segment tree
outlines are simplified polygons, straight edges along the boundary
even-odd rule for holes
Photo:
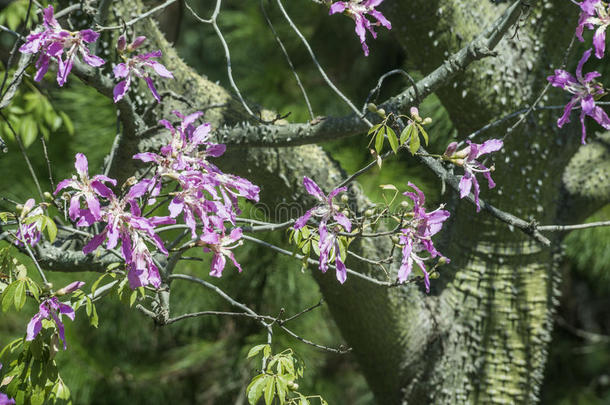
[[[122,128],[108,160],[108,176],[122,183],[133,176],[142,176],[144,166],[131,157],[137,153],[156,151],[168,141],[168,132],[155,124],[176,110],[186,113],[205,109],[205,120],[211,123],[219,143],[228,145],[219,165],[224,172],[242,176],[260,187],[260,200],[276,215],[287,202],[316,203],[301,184],[305,175],[329,192],[346,178],[340,166],[316,143],[365,134],[369,129],[366,121],[387,123],[399,131],[411,122],[410,108],[432,93],[437,94],[462,140],[471,134],[474,142],[496,137],[504,140],[504,156],[495,161],[496,190],[482,193],[480,214],[476,212],[473,197],[458,199],[459,177],[420,146],[415,146],[413,156],[452,189],[444,199],[451,215],[437,241],[438,249],[452,261],[440,268],[429,295],[421,287],[384,281],[376,260],[394,254],[392,238],[356,238],[348,247],[355,254],[347,259],[348,281],[342,286],[331,274],[312,271],[341,333],[356,357],[379,403],[536,403],[542,379],[560,280],[556,265],[565,228],[538,224],[577,224],[609,201],[610,191],[607,136],[589,137],[589,144],[579,144],[580,125],[556,128],[557,109],[544,109],[541,105],[562,105],[564,94],[548,90],[546,76],[570,56],[570,43],[578,14],[572,2],[524,1],[512,2],[386,1],[380,9],[392,20],[394,41],[407,50],[407,64],[424,75],[417,83],[411,77],[407,88],[371,109],[362,119],[358,109],[347,116],[315,118],[303,123],[289,123],[275,113],[247,103],[232,80],[230,90],[217,85],[185,64],[151,19],[141,1],[102,2],[91,14],[100,25],[108,18],[106,30],[115,33],[124,27],[148,38],[147,49],[163,51],[163,62],[175,80],[155,79],[155,85],[164,102],[155,105],[150,94],[142,103],[127,95],[116,103]],[[31,253],[44,271],[104,271],[117,259],[110,253],[91,256],[57,242],[41,241]],[[154,294],[156,306],[140,307],[161,326],[170,320],[169,294],[176,281],[190,278],[170,275],[182,251],[166,258],[158,254],[163,287]],[[110,75],[84,63],[74,63],[73,74],[107,98],[116,98],[115,85]],[[35,59],[22,54],[13,80],[9,80],[1,104],[5,108],[20,83],[24,69]],[[363,216],[370,205],[364,193],[350,182],[348,204],[356,216]],[[222,2],[217,1],[210,20],[200,19],[203,24],[211,24],[221,39],[222,35],[216,21]],[[276,12],[291,21],[280,1],[275,1]],[[516,120],[506,119],[508,113],[524,109]],[[384,121],[392,115],[403,114],[402,120]],[[399,262],[389,268],[395,280]],[[235,303],[241,310],[256,318],[257,314]],[[377,150],[379,159],[393,155]],[[331,81],[316,63],[327,83]],[[59,231],[58,239],[69,236]],[[479,130],[492,123],[485,133]]]

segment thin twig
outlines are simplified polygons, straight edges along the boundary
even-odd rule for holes
[[[610,221],[601,221],[595,222],[580,224],[572,225],[555,225],[535,226],[540,231],[566,231],[584,229],[600,227],[610,226]]]
[[[354,104],[337,88],[327,75],[323,68],[322,68],[308,42],[298,28],[294,23],[284,8],[282,4],[281,0],[275,0],[284,17],[290,26],[303,43],[316,67],[327,84],[350,108],[354,113],[360,116],[360,112]],[[369,120],[364,117],[360,117],[370,128],[373,124]]]
[[[136,23],[141,20],[146,18],[176,2],[178,0],[167,0],[166,2],[154,8],[127,22],[121,25],[105,27],[99,27],[96,29],[100,32],[111,30],[123,29],[124,27],[128,27]]]
[[[260,5],[263,15],[275,38],[279,45],[281,50],[284,55],[289,66],[292,72],[304,98],[311,119],[314,120],[315,118],[312,107],[305,89],[287,51],[284,46],[284,45],[274,27],[268,15],[264,5],[264,0],[260,0]]]

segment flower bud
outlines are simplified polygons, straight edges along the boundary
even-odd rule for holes
[[[426,125],[432,123],[432,118],[430,117],[426,117],[422,122],[423,125]]]
[[[453,156],[453,155],[457,149],[457,142],[451,142],[447,147],[443,155],[447,157],[449,157]]]
[[[401,207],[404,208],[408,208],[409,204],[407,201],[402,201],[401,203]]]
[[[44,192],[43,195],[46,200],[51,201],[53,200],[52,194],[51,193],[47,191],[48,192]]]
[[[377,112],[377,107],[376,105],[372,103],[368,103],[367,106],[368,111],[373,112]]]
[[[341,202],[343,203],[347,203],[349,201],[349,197],[345,194],[344,193],[341,197]]]
[[[294,391],[298,390],[299,386],[298,384],[293,381],[289,381],[287,384],[287,386],[290,390]]]
[[[420,115],[417,107],[414,106],[410,108],[410,114],[415,121],[420,122],[422,121],[422,119]]]
[[[372,209],[368,209],[364,212],[364,216],[367,217],[372,217],[374,215],[374,211]]]
[[[429,277],[431,279],[438,279],[440,277],[440,273],[436,271],[435,271],[431,273],[430,272]]]
[[[134,39],[134,40],[128,47],[128,51],[133,51],[142,45],[142,44],[146,39],[146,37],[144,36],[139,36]]]
[[[60,296],[68,294],[73,292],[82,287],[85,283],[81,281],[76,281],[62,288],[55,293],[56,296]]]
[[[438,259],[438,264],[441,265],[448,263],[448,261],[446,257],[440,257],[439,261]]]
[[[385,118],[386,117],[386,113],[384,109],[379,109],[376,111],[378,115],[382,118]]]
[[[394,244],[398,244],[400,240],[398,236],[394,235],[391,238],[391,239]]]
[[[126,40],[124,35],[122,35],[118,38],[117,43],[117,50],[120,54],[121,53],[125,50],[126,46]]]

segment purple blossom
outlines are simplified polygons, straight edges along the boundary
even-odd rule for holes
[[[560,129],[565,123],[570,122],[569,116],[573,108],[577,108],[578,103],[581,109],[580,117],[582,132],[581,144],[585,144],[586,137],[585,116],[590,116],[603,127],[610,130],[610,119],[601,107],[595,105],[595,98],[605,94],[603,86],[593,80],[602,75],[595,71],[587,73],[583,76],[582,71],[584,63],[590,58],[592,49],[588,49],[583,55],[577,66],[576,73],[576,77],[564,70],[560,69],[556,69],[554,74],[546,79],[555,87],[559,87],[574,95],[565,107],[563,115],[558,119],[557,124]]]
[[[409,223],[409,227],[402,229],[399,238],[399,245],[402,245],[402,256],[401,265],[398,274],[398,282],[405,282],[412,271],[413,263],[417,264],[423,272],[426,290],[429,293],[430,287],[429,274],[424,263],[425,261],[438,256],[442,257],[447,261],[449,260],[438,252],[434,246],[431,237],[440,231],[443,223],[450,216],[449,212],[440,208],[428,213],[424,209],[425,200],[425,196],[422,191],[409,181],[408,185],[416,191],[402,193],[414,202],[413,213],[413,218]],[[423,251],[428,252],[428,257],[422,256]]]
[[[593,44],[595,48],[595,56],[600,59],[603,58],[605,50],[605,42],[606,30],[610,23],[610,5],[600,0],[586,0],[579,4],[582,11],[581,13],[576,31],[577,38],[582,42],[584,42],[583,33],[584,28],[593,29],[597,26],[593,39]]]
[[[75,167],[79,177],[74,176],[70,179],[63,180],[58,184],[54,194],[56,194],[63,189],[69,187],[78,190],[70,199],[69,214],[70,218],[74,221],[78,218],[77,226],[89,226],[101,219],[101,208],[98,196],[108,199],[114,197],[114,193],[103,183],[108,183],[116,187],[116,180],[103,175],[96,175],[89,179],[88,170],[88,162],[86,156],[81,153],[76,153]],[[81,198],[84,198],[88,208],[81,210]]]
[[[65,339],[64,326],[60,315],[66,315],[69,319],[74,320],[75,314],[73,308],[66,304],[59,302],[55,296],[50,298],[46,299],[40,304],[38,313],[34,315],[28,324],[26,340],[31,342],[38,334],[42,328],[42,319],[51,319],[54,321],[59,333],[59,336],[64,345],[64,350],[67,348]]]
[[[503,146],[503,141],[499,139],[490,139],[481,144],[475,144],[468,140],[468,146],[457,152],[457,142],[450,143],[444,153],[444,157],[455,164],[463,167],[465,172],[461,179],[459,184],[460,194],[460,198],[463,198],[470,194],[472,188],[477,212],[480,212],[479,197],[480,188],[477,180],[474,174],[480,173],[487,179],[489,189],[495,188],[495,183],[491,177],[491,173],[494,169],[494,167],[487,168],[481,163],[476,160],[483,155],[500,150]]]
[[[303,183],[307,192],[318,200],[320,204],[316,205],[295,221],[294,228],[297,230],[303,228],[312,216],[320,218],[319,231],[319,244],[320,256],[319,267],[322,272],[326,272],[328,268],[328,263],[334,255],[337,272],[337,277],[340,282],[344,284],[346,277],[346,268],[340,257],[339,244],[337,237],[337,227],[333,227],[331,231],[328,230],[328,221],[332,218],[347,232],[351,231],[352,225],[350,221],[343,213],[339,212],[338,207],[333,204],[333,198],[341,192],[347,191],[347,187],[341,187],[333,190],[326,196],[318,185],[311,179],[305,176],[303,180]]]
[[[224,173],[208,160],[220,156],[225,152],[225,145],[213,143],[210,139],[211,126],[208,122],[197,126],[196,122],[204,113],[198,112],[187,115],[172,111],[181,121],[177,126],[166,120],[158,121],[171,132],[171,141],[161,148],[159,153],[145,152],[134,155],[134,159],[155,164],[155,172],[151,179],[146,179],[136,185],[142,192],[140,196],[147,192],[153,197],[159,194],[164,179],[176,181],[180,188],[172,193],[173,197],[169,205],[170,218],[177,218],[180,214],[189,228],[193,239],[198,239],[206,252],[213,252],[211,276],[221,277],[228,256],[241,272],[241,267],[236,261],[231,250],[241,244],[242,229],[235,228],[227,236],[225,223],[228,222],[234,226],[236,218],[239,213],[238,198],[243,197],[257,202],[259,198],[259,188],[247,180],[233,175]]]
[[[390,21],[387,20],[381,12],[375,10],[375,7],[382,3],[384,0],[353,0],[349,1],[340,1],[333,3],[330,7],[329,14],[344,13],[355,21],[355,31],[360,40],[365,56],[368,56],[369,50],[366,42],[366,29],[370,32],[374,39],[378,36],[372,27],[382,25],[388,29],[392,28]],[[377,22],[372,22],[366,18],[367,14],[375,18]]]
[[[241,239],[243,233],[241,228],[234,228],[228,236],[223,234],[222,236],[214,232],[208,232],[203,234],[200,239],[200,244],[204,245],[204,252],[214,252],[212,260],[210,275],[216,277],[221,277],[224,268],[226,264],[226,256],[230,259],[238,270],[240,273],[242,270],[241,265],[237,262],[233,253],[231,250],[243,243],[240,239]]]
[[[0,405],[12,405],[16,404],[15,400],[10,398],[5,394],[4,393],[0,393]]]
[[[122,99],[129,89],[133,75],[145,80],[154,98],[159,102],[161,101],[160,97],[150,76],[148,68],[152,69],[156,74],[164,78],[173,78],[172,73],[162,64],[152,59],[162,57],[161,50],[129,57],[125,57],[125,51],[131,52],[137,49],[147,38],[143,36],[137,37],[131,44],[125,47],[126,40],[124,36],[121,36],[118,41],[117,48],[124,62],[116,65],[113,71],[115,78],[120,79],[124,79],[117,84],[113,90],[114,100],[115,103]]]
[[[38,227],[37,220],[30,223],[25,223],[26,219],[43,214],[43,209],[39,206],[34,208],[35,203],[34,199],[28,199],[24,205],[21,214],[21,218],[19,222],[19,227],[16,233],[16,237],[15,244],[19,246],[23,246],[27,244],[34,247],[41,239],[41,233]]]
[[[195,122],[203,113],[197,112],[186,116],[174,110],[175,115],[182,120],[179,126],[175,127],[167,120],[159,121],[173,134],[169,144],[161,148],[159,154],[147,152],[134,155],[135,159],[156,163],[156,172],[147,187],[153,191],[150,195],[158,194],[162,178],[177,180],[180,186],[169,206],[170,216],[174,218],[182,214],[186,223],[192,231],[192,237],[196,238],[197,219],[200,219],[204,228],[215,227],[223,230],[222,222],[228,221],[233,224],[238,213],[239,215],[238,197],[243,197],[257,202],[259,198],[259,188],[247,180],[234,175],[226,174],[209,162],[209,158],[221,156],[226,149],[224,145],[209,142],[211,126],[208,122],[195,127]]]
[[[121,243],[121,253],[127,264],[130,287],[134,289],[141,286],[152,285],[157,288],[161,285],[158,267],[154,263],[153,257],[145,241],[151,241],[159,251],[167,256],[168,252],[165,247],[162,240],[155,231],[155,227],[164,224],[172,224],[176,221],[168,217],[155,217],[147,218],[141,216],[141,211],[135,200],[140,194],[136,186],[132,187],[124,199],[120,200],[113,196],[110,200],[110,204],[104,208],[102,218],[107,224],[103,231],[93,237],[83,249],[83,253],[88,254],[92,252],[107,239],[106,249],[115,249],[120,239]],[[129,204],[129,212],[124,208]]]
[[[62,29],[58,22],[54,17],[54,10],[52,5],[43,10],[43,25],[44,29],[38,32],[33,32],[26,38],[26,42],[20,47],[20,52],[34,54],[40,52],[40,55],[36,63],[37,72],[35,78],[36,81],[40,81],[47,72],[52,59],[56,59],[58,63],[58,68],[57,81],[59,86],[63,86],[72,68],[74,61],[78,59],[78,53],[83,58],[84,62],[93,67],[99,67],[106,62],[101,58],[92,54],[88,48],[87,44],[95,42],[99,36],[97,32],[87,29],[77,32],[73,32]]]
[[[2,393],[0,393],[0,405],[15,405],[16,403],[14,399],[9,398],[6,394]],[[2,364],[0,364],[0,369],[2,368]]]

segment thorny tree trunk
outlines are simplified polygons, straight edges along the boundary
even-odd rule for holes
[[[543,375],[559,281],[554,264],[556,251],[542,247],[522,232],[514,231],[485,213],[475,214],[472,206],[447,195],[454,220],[444,232],[443,251],[453,262],[444,268],[428,297],[416,286],[385,289],[352,278],[341,287],[330,273],[324,276],[314,272],[340,330],[358,360],[379,404],[416,403],[536,403]],[[534,218],[542,223],[579,221],[610,196],[608,146],[593,142],[573,156],[578,147],[578,129],[556,130],[554,114],[538,114],[506,139],[505,152],[496,160],[496,190],[482,194],[498,207],[524,218]],[[576,21],[574,5],[567,1],[533,1],[513,39],[502,41],[498,48],[500,56],[479,62],[438,93],[461,136],[534,100],[543,88],[551,63],[558,67]],[[504,11],[507,3],[475,0],[386,0],[384,11],[391,15],[397,41],[406,49],[411,67],[431,71]],[[306,199],[300,185],[304,174],[313,177],[326,190],[337,184],[343,175],[339,167],[317,145],[292,148],[252,148],[233,152],[223,163],[227,168],[248,178],[262,188],[262,201],[269,205]],[[197,109],[224,102],[229,106],[210,110],[205,116],[214,126],[233,125],[248,118],[227,91],[185,66],[151,21],[138,24],[137,32],[149,36],[163,51],[166,64],[177,80],[159,82],[159,89],[185,95]],[[140,139],[128,134],[122,141],[111,172],[117,177],[128,177],[133,171],[132,153],[160,145],[159,134]],[[358,252],[369,257],[383,257],[389,246],[363,242]],[[192,108],[176,100],[163,103],[159,117],[168,115],[173,108],[189,112]],[[141,2],[123,1],[124,19],[137,14]],[[349,191],[360,209],[366,208],[366,199],[356,186]],[[348,262],[349,267],[366,274],[374,271],[363,263]],[[484,136],[503,137],[506,128],[500,128]],[[554,96],[549,98],[555,104],[562,102]],[[592,179],[581,176],[595,172]]]

